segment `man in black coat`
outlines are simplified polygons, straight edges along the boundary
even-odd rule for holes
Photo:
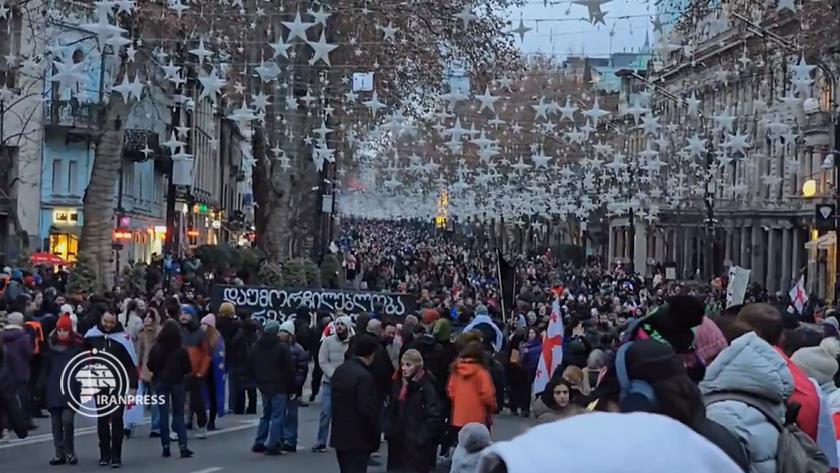
[[[263,452],[268,455],[281,455],[281,443],[283,424],[289,395],[296,392],[296,373],[292,354],[288,345],[281,342],[279,336],[280,326],[276,320],[270,320],[265,325],[264,332],[249,355],[247,370],[248,378],[253,379],[262,396],[263,402],[263,413],[260,419],[256,438],[251,451],[258,453]]]
[[[368,368],[373,362],[379,341],[370,334],[363,334],[355,340],[353,356],[336,369],[332,378],[332,412],[331,445],[336,451],[340,473],[363,473],[367,471],[367,464],[370,453],[378,450],[380,439],[379,417],[380,411],[376,396],[370,395],[376,391],[376,383]]]

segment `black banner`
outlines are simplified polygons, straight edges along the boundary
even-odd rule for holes
[[[401,319],[407,315],[416,312],[416,301],[413,296],[405,294],[367,292],[344,290],[283,288],[262,286],[214,285],[211,290],[211,307],[215,312],[223,301],[233,302],[237,310],[249,312],[254,319],[261,323],[267,320],[277,320],[283,323],[300,305],[314,310],[322,309],[333,313],[340,310],[347,314],[353,314],[361,312],[373,313],[374,305],[381,305],[385,315]]]

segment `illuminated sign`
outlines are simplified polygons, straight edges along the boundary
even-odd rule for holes
[[[53,223],[57,224],[61,224],[74,225],[78,223],[78,210],[74,209],[53,209]]]
[[[132,232],[127,229],[118,228],[113,231],[113,239],[118,241],[123,240],[131,240],[133,236]]]

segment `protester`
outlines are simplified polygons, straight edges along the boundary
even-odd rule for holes
[[[345,360],[345,356],[350,343],[352,322],[350,318],[345,316],[337,318],[333,324],[335,333],[326,337],[321,343],[318,358],[318,363],[323,373],[321,389],[321,408],[317,438],[317,442],[312,451],[318,453],[325,451],[333,412],[332,403],[332,376],[335,371]]]
[[[177,436],[181,457],[186,459],[194,454],[188,447],[188,440],[185,425],[185,415],[184,411],[186,396],[185,380],[194,371],[189,354],[182,341],[182,333],[178,323],[173,320],[167,320],[161,328],[149,353],[147,366],[152,375],[151,380],[153,392],[157,395],[162,397],[162,402],[158,405],[159,413],[159,430],[163,457],[170,457],[170,412],[172,417],[172,426]]]
[[[444,406],[430,375],[424,369],[424,361],[419,351],[410,348],[402,356],[400,379],[393,384],[386,418],[388,447],[388,471],[402,471],[416,473],[428,473],[434,469],[437,458],[436,454],[438,442],[443,431]]]
[[[129,389],[137,391],[138,386],[137,363],[133,345],[114,313],[107,310],[102,316],[99,324],[89,330],[84,337],[87,344],[91,349],[110,354],[120,362],[122,368],[129,377]],[[99,465],[115,468],[121,467],[122,459],[122,447],[124,432],[124,421],[123,417],[126,406],[117,402],[119,407],[109,414],[97,417],[97,431],[99,439],[100,456]],[[97,408],[110,407],[97,404]]]
[[[492,417],[496,409],[496,394],[490,374],[486,366],[485,356],[480,343],[472,342],[460,352],[456,361],[452,368],[447,387],[447,392],[452,404],[452,413],[450,417],[450,437],[455,437],[463,426],[472,422],[482,423],[490,428],[492,424]]]
[[[197,420],[198,438],[207,438],[207,415],[203,393],[203,388],[206,383],[205,378],[209,371],[211,360],[210,347],[205,333],[202,329],[197,318],[197,309],[191,305],[183,304],[180,310],[179,320],[183,344],[190,357],[192,370],[185,380],[185,384],[189,401],[188,426],[192,425],[193,418]]]
[[[563,378],[558,378],[550,382],[546,390],[535,400],[533,408],[533,415],[538,424],[550,422],[583,413],[586,410],[576,405],[577,397],[582,396],[572,385],[569,381]]]
[[[19,405],[24,413],[27,425],[32,425],[28,410],[31,403],[28,385],[30,378],[30,364],[32,360],[34,348],[32,340],[24,329],[24,315],[18,312],[12,312],[7,317],[7,324],[5,328],[0,334],[0,345],[4,351],[7,374],[7,381],[14,392]]]
[[[73,325],[71,319],[67,316],[62,316],[58,321],[54,331],[48,336],[48,346],[39,383],[45,390],[47,406],[50,413],[55,454],[49,463],[53,465],[69,464],[74,466],[79,462],[76,455],[74,437],[75,412],[71,404],[71,395],[78,397],[81,391],[81,387],[77,380],[70,380],[66,386],[71,390],[66,392],[62,386],[62,375],[70,362],[85,349],[84,341],[80,335],[73,331]]]
[[[152,382],[152,373],[148,367],[148,359],[153,346],[161,326],[158,312],[153,308],[147,308],[143,320],[143,326],[138,335],[135,347],[140,364],[140,376],[141,386],[144,393],[151,395],[155,394]],[[160,420],[159,406],[156,404],[149,406],[150,412],[150,432],[149,436],[153,438],[160,436]]]
[[[210,364],[205,378],[206,384],[205,388],[208,395],[208,414],[207,431],[216,431],[216,420],[220,413],[224,416],[225,382],[225,344],[223,338],[216,328],[216,317],[212,314],[207,314],[201,320],[201,328],[204,333],[210,353]]]
[[[483,450],[492,445],[490,433],[487,427],[481,423],[466,423],[458,434],[458,444],[452,456],[452,464],[450,469],[450,473],[477,473],[480,458]]]
[[[379,422],[380,410],[375,396],[370,396],[375,389],[375,380],[367,369],[373,362],[376,350],[381,345],[372,335],[363,334],[355,341],[353,355],[330,374],[333,414],[331,429],[331,447],[335,447],[340,473],[366,473],[368,459],[371,453],[378,450],[380,441],[380,431]]]
[[[268,455],[282,455],[281,446],[283,427],[289,396],[296,390],[296,372],[291,351],[287,344],[281,342],[279,337],[280,325],[277,321],[271,320],[265,324],[263,333],[249,356],[248,369],[248,376],[254,380],[263,400],[263,413],[260,419],[256,437],[251,450],[255,453],[264,453]]]
[[[240,326],[233,338],[231,345],[226,352],[229,364],[228,369],[230,376],[230,408],[234,414],[256,414],[257,398],[256,387],[252,381],[246,379],[246,370],[248,362],[248,356],[251,349],[255,344],[259,336],[259,324],[246,315],[242,317]]]
[[[304,385],[307,377],[310,359],[309,355],[300,344],[296,342],[296,329],[293,321],[289,320],[280,325],[279,339],[289,346],[295,366],[295,386],[291,393],[287,402],[282,429],[282,440],[281,451],[292,453],[297,452],[298,428],[298,412]]]

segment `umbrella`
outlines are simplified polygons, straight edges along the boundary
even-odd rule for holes
[[[30,256],[30,260],[33,265],[41,265],[39,264],[54,265],[52,266],[66,264],[64,260],[60,257],[51,253],[45,252],[38,252],[34,253]]]

